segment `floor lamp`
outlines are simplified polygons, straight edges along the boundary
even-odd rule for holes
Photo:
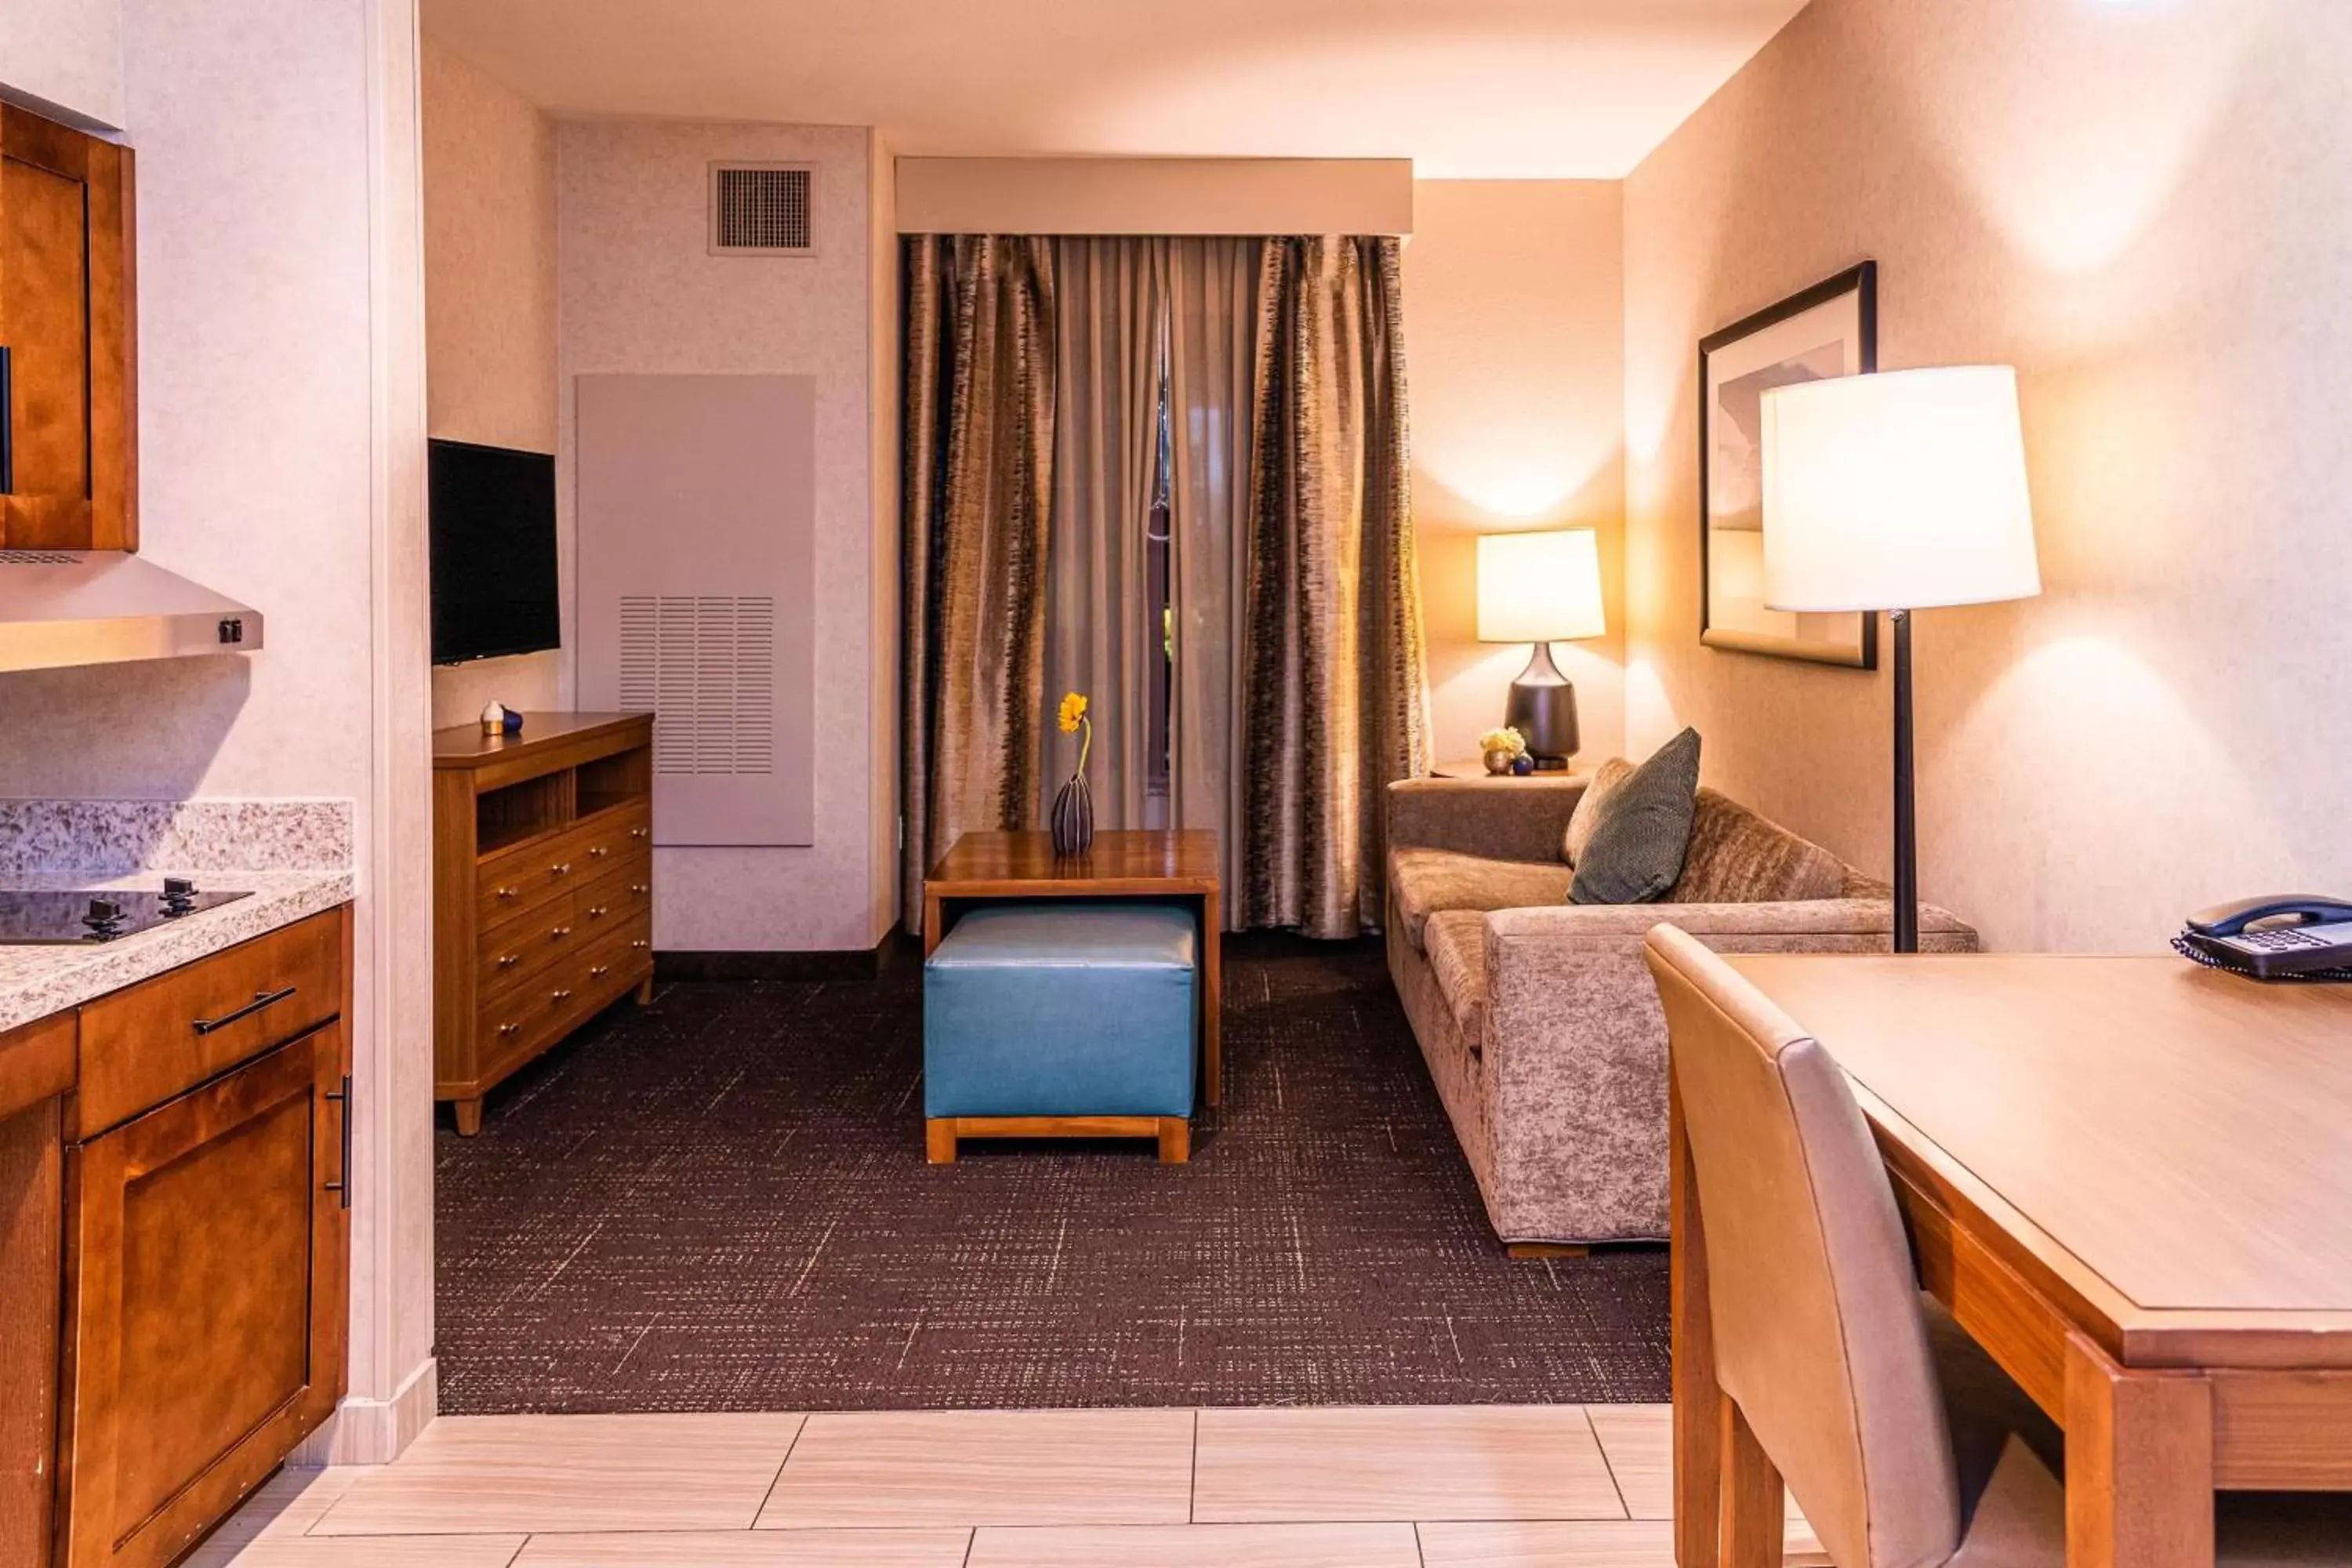
[[[1918,901],[1913,759],[1912,616],[1916,610],[2032,597],[2041,591],[2015,374],[2006,366],[1930,369],[1829,379],[1770,390],[1762,397],[1761,438],[1766,600],[1771,609],[1803,613],[1888,611],[1894,623],[1894,950],[1918,951]]]

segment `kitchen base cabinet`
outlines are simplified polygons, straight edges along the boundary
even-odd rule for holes
[[[58,1395],[58,1306],[62,1275],[60,1102],[54,1095],[0,1119],[0,1192],[7,1200],[0,1214],[0,1565],[43,1565],[48,1562]]]
[[[348,1219],[345,1197],[347,1060],[340,1021],[291,1042],[70,1151],[67,1162],[69,1265],[66,1316],[68,1412],[61,1439],[68,1497],[60,1522],[62,1568],[168,1564],[273,1471],[287,1453],[331,1413],[343,1389]]]

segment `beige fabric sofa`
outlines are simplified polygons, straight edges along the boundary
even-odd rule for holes
[[[1497,1235],[1507,1243],[1570,1243],[1662,1238],[1667,1236],[1665,1030],[1660,1002],[1642,956],[1644,933],[1668,921],[1718,952],[1885,952],[1892,945],[1889,890],[1822,849],[1710,790],[1701,790],[1691,847],[1681,879],[1661,902],[1634,906],[1570,906],[1562,844],[1582,779],[1416,779],[1390,786],[1387,945],[1391,973]],[[1974,951],[1977,934],[1947,910],[1921,909],[1921,947],[1931,952]]]

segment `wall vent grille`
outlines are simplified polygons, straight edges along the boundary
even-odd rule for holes
[[[810,164],[717,163],[711,166],[710,212],[710,247],[713,254],[784,257],[805,257],[814,255],[814,166]]]
[[[657,774],[764,775],[773,773],[775,746],[775,600],[771,596],[625,595],[620,599],[619,702],[623,710],[655,712],[655,765]]]
[[[0,565],[17,566],[34,565],[68,566],[79,564],[84,557],[81,553],[26,549],[0,549]]]

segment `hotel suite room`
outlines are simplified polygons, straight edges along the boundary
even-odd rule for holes
[[[2352,752],[2338,682],[2352,294],[2351,12],[2324,0],[1272,0],[1174,17],[1133,5],[456,0],[8,0],[0,37],[0,1564],[1654,1564],[2352,1562],[2352,852],[2329,760]]]

